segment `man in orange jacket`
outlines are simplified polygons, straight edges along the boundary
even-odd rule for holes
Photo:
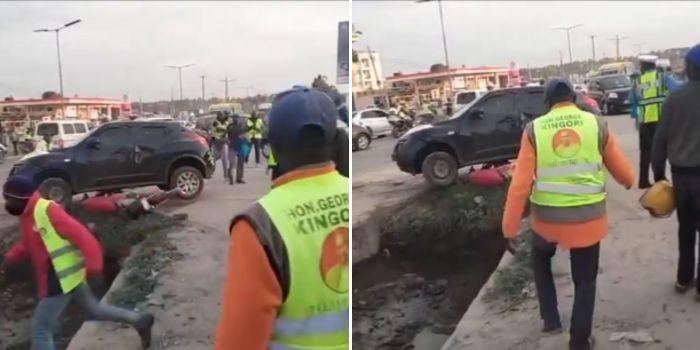
[[[593,347],[592,326],[600,243],[607,233],[607,217],[605,207],[605,173],[603,167],[607,168],[617,182],[630,189],[634,181],[634,171],[604,121],[587,112],[582,111],[573,104],[575,94],[570,82],[556,78],[546,86],[546,101],[551,108],[550,112],[527,125],[521,141],[521,145],[513,178],[509,190],[503,218],[503,231],[506,238],[515,239],[529,198],[534,235],[532,245],[533,267],[541,317],[544,322],[543,332],[551,333],[561,331],[562,326],[557,306],[556,292],[551,269],[551,259],[555,253],[557,244],[570,251],[572,275],[575,287],[575,293],[570,332],[569,348],[573,350],[588,350]]]

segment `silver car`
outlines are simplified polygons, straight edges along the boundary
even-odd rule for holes
[[[371,108],[358,111],[353,114],[352,121],[367,128],[371,132],[372,137],[376,137],[390,135],[392,130],[392,126],[389,121],[389,113],[383,110],[376,108]]]

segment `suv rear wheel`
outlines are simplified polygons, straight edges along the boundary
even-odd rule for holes
[[[183,199],[188,200],[194,199],[202,192],[204,185],[203,175],[198,169],[188,166],[183,166],[176,169],[171,176],[170,183],[170,189],[178,188],[179,190],[178,196]]]
[[[53,178],[49,178],[43,181],[41,185],[48,199],[61,204],[65,204],[69,202],[72,197],[72,190],[70,184],[64,180],[60,178],[55,177]]]
[[[457,178],[458,168],[456,160],[450,153],[442,151],[430,153],[425,159],[422,164],[422,172],[426,180],[433,185],[446,186],[453,184]]]

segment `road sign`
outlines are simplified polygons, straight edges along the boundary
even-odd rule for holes
[[[338,51],[337,64],[337,84],[348,84],[349,82],[349,21],[345,21],[343,22],[339,22],[338,29],[338,46],[337,53]]]

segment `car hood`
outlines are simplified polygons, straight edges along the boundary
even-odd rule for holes
[[[46,164],[56,162],[54,161],[69,160],[73,158],[73,148],[64,148],[44,153],[39,153],[31,157],[25,159],[24,156],[16,165],[27,164],[31,164],[31,165],[43,168],[46,167]],[[27,155],[31,155],[32,153]]]
[[[419,125],[409,130],[402,138],[413,137],[423,140],[427,139],[432,135],[440,134],[441,130],[445,129],[444,130],[446,134],[449,130],[456,130],[457,120],[447,120],[436,122],[432,124]]]

